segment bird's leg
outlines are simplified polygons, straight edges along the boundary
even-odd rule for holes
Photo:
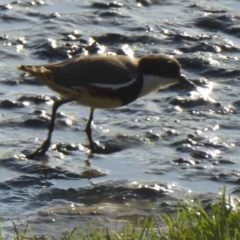
[[[47,138],[37,150],[30,154],[26,156],[28,159],[32,159],[36,157],[38,155],[44,155],[49,148],[51,143],[51,136],[54,129],[56,114],[57,111],[60,106],[64,104],[76,100],[74,99],[61,99],[63,100],[55,101],[52,108],[52,113],[51,118],[48,129],[48,136]]]
[[[92,134],[91,123],[93,119],[94,108],[90,108],[90,113],[86,128],[85,127],[85,131],[87,135],[89,142],[92,153],[93,151],[94,153],[95,149],[94,143],[92,139]]]

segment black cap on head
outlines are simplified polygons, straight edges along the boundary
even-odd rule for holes
[[[180,71],[181,67],[178,61],[174,58],[164,54],[152,54],[141,58],[139,62],[139,67],[143,74],[156,75],[169,78],[179,78],[180,74]]]

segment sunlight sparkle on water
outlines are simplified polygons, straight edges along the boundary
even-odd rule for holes
[[[66,121],[67,126],[68,125],[72,125],[73,124],[72,120],[68,119]]]
[[[213,89],[214,84],[212,82],[208,82],[207,85],[207,87],[203,88],[198,86],[196,90],[192,91],[191,92],[191,97],[192,99],[196,99],[200,97],[206,100],[206,101],[213,102],[217,102],[214,99],[209,97],[209,96],[211,93]]]
[[[128,44],[124,44],[121,48],[126,55],[130,58],[133,58],[134,56],[134,52],[133,51]]]
[[[53,39],[49,38],[48,40],[51,44],[52,48],[55,48],[53,49],[57,48],[57,43],[56,39]]]

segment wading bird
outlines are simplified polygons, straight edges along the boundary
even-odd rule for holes
[[[160,89],[164,89],[174,84],[180,83],[190,88],[195,88],[194,84],[186,79],[181,73],[181,68],[179,62],[174,58],[164,54],[151,54],[140,58],[130,58],[127,56],[119,55],[115,56],[109,55],[104,56],[96,55],[74,58],[64,62],[55,64],[33,66],[31,65],[20,65],[18,68],[29,73],[38,79],[52,90],[60,94],[62,99],[54,102],[52,109],[52,114],[48,132],[48,137],[36,151],[25,157],[32,158],[38,155],[44,155],[49,148],[51,143],[51,135],[53,131],[57,109],[62,105],[69,102],[74,101],[82,105],[90,107],[90,115],[85,130],[89,141],[91,152],[98,152],[98,148],[92,138],[91,121],[92,123],[94,110],[98,108],[103,109],[120,107],[128,104],[149,93],[158,91]]]

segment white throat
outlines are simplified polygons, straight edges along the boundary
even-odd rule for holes
[[[158,91],[160,89],[164,89],[179,82],[178,79],[162,77],[155,75],[143,75],[143,84],[142,89],[139,95],[139,97],[145,96],[146,95],[150,93]]]

